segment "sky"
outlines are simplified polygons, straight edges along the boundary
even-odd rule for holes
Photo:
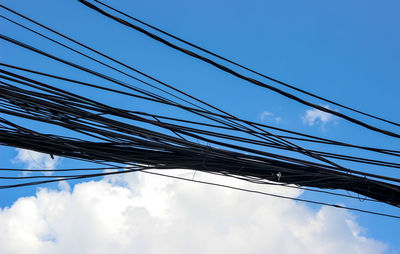
[[[137,173],[116,177],[98,178],[91,181],[54,184],[0,191],[0,253],[86,253],[123,253],[135,251],[141,253],[156,253],[163,252],[186,253],[190,251],[196,253],[224,252],[237,253],[304,253],[400,253],[399,221],[391,219],[234,191]],[[215,0],[193,1],[175,0],[165,1],[153,0],[133,2],[115,0],[106,2],[147,22],[261,72],[322,96],[396,122],[400,122],[400,71],[400,36],[398,32],[400,3],[396,1],[309,1]],[[2,4],[110,55],[242,118],[323,137],[366,145],[400,149],[398,141],[356,126],[336,117],[289,100],[267,90],[256,87],[173,50],[105,18],[74,0],[3,0]],[[48,155],[2,146],[0,150],[0,167],[53,168],[84,167],[85,163],[63,158],[51,159]],[[101,81],[1,41],[0,61],[39,70],[73,76],[79,75],[80,80]],[[2,20],[0,30],[4,34],[110,75],[116,74],[76,56]],[[197,173],[196,178],[297,197],[337,202],[336,200],[310,193],[258,185]],[[88,96],[121,107],[167,112],[166,109],[107,96],[99,92]],[[361,204],[365,207],[399,215],[398,209],[382,205]],[[192,177],[194,172],[177,170],[169,174]],[[343,112],[347,112],[332,105],[314,100],[319,105]],[[359,117],[379,126],[399,132],[396,128]],[[44,132],[56,132],[60,130],[33,124]],[[17,19],[1,8],[1,15]],[[69,87],[73,91],[86,92],[77,88]],[[348,205],[361,205],[356,200]],[[400,176],[397,171],[387,173]],[[375,173],[382,169],[370,169]]]

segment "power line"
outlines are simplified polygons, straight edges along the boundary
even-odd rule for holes
[[[57,102],[64,105],[61,107],[53,103],[49,104],[52,97],[47,96],[49,95],[42,94],[35,92],[29,92],[30,96],[28,97],[22,95],[23,90],[19,88],[13,87],[8,86],[6,90],[4,88],[0,89],[2,90],[3,97],[7,98],[7,97],[11,96],[16,98],[9,102],[11,102],[16,105],[22,105],[14,100],[18,98],[18,99],[22,104],[24,108],[30,112],[36,112],[44,115],[42,116],[46,116],[46,118],[40,117],[41,118],[33,117],[38,120],[60,125],[68,128],[75,129],[81,129],[87,131],[95,132],[106,137],[111,137],[117,134],[114,132],[112,133],[103,129],[103,130],[96,128],[92,127],[88,128],[88,122],[83,125],[81,124],[77,125],[77,117],[72,123],[72,118],[65,116],[64,119],[71,119],[67,121],[55,122],[52,117],[48,118],[45,108],[47,107],[53,111],[57,109],[57,115],[64,114],[70,112],[74,115],[77,115],[79,111],[82,119],[82,117],[92,121],[94,120],[101,124],[105,127],[108,125],[113,129],[121,131],[127,134],[122,135],[118,135],[118,137],[131,140],[137,142],[144,142],[135,138],[134,140],[131,136],[125,136],[133,131],[138,133],[143,132],[147,135],[155,135],[154,138],[149,139],[153,141],[147,145],[153,146],[157,144],[153,142],[161,138],[169,142],[179,143],[179,144],[187,146],[188,145],[196,150],[202,147],[193,143],[179,139],[176,139],[168,136],[153,132],[129,125],[124,124],[121,122],[110,121],[110,120],[103,117],[98,114],[90,114],[84,113],[84,109],[82,108],[76,111],[76,105],[72,106],[64,107],[69,104],[64,104],[68,101],[64,100]],[[137,156],[141,157],[145,156],[146,158],[142,163],[150,160],[152,163],[156,163],[156,166],[168,165],[175,168],[196,168],[196,163],[192,166],[190,166],[191,162],[190,161],[196,160],[197,155],[190,159],[182,157],[178,162],[174,162],[170,159],[162,155],[162,157],[159,157],[161,151],[157,151],[145,150],[143,155],[138,149],[136,153],[131,146],[129,149],[131,150],[122,149],[122,147],[117,149],[113,147],[113,150],[109,150],[108,146],[113,146],[117,145],[118,147],[118,143],[103,144],[101,148],[97,145],[88,143],[89,142],[85,142],[81,144],[87,147],[87,145],[91,146],[95,145],[97,147],[92,149],[96,150],[95,154],[86,148],[81,147],[77,147],[78,143],[74,143],[74,150],[81,151],[85,151],[86,150],[84,158],[97,158],[96,160],[103,157],[105,161],[113,161],[117,162],[124,163],[129,161],[129,159],[124,159],[124,157],[129,158],[133,158],[140,161]],[[286,169],[282,167],[283,165],[281,162],[274,162],[274,171],[282,172],[286,172],[284,177],[288,182],[295,181],[292,183],[298,183],[301,185],[311,185],[312,186],[316,184],[321,187],[328,183],[326,179],[329,179],[329,184],[333,184],[333,182],[337,182],[335,184],[336,186],[340,185],[340,181],[334,180],[339,174],[332,171],[328,174],[329,170],[326,168],[318,172],[319,177],[314,180],[310,181],[308,174],[311,176],[316,173],[310,173],[311,167],[309,168],[300,175],[298,175],[297,171],[301,172],[300,166],[296,166],[296,169],[291,167],[289,171],[287,171],[289,168]],[[213,163],[218,163],[215,165],[220,168],[220,165],[225,165],[222,167],[227,168],[230,162],[222,162],[229,158],[235,158],[233,156],[237,157],[236,153],[226,151],[214,150],[213,154],[208,154],[209,152],[204,155],[208,157],[211,156],[211,158],[207,158],[207,163],[203,162],[200,163],[204,165],[199,169],[204,171],[206,169],[202,168],[206,165],[209,170]],[[37,144],[42,140],[36,140],[32,143],[35,143],[35,149],[37,150],[44,149],[40,152],[44,152],[58,155],[62,155],[66,156],[66,155],[70,154],[70,156],[82,158],[82,154],[76,154],[76,152],[72,151],[69,153],[67,152],[68,148],[63,145],[59,148],[51,146],[54,145],[54,141],[50,144],[42,145],[41,147]],[[20,146],[24,144],[22,135],[16,140],[12,138],[12,133],[7,132],[7,136],[2,139],[7,141],[7,138],[18,142]],[[113,111],[117,112],[119,109],[113,109],[106,106],[98,103],[94,103],[90,102],[91,106],[98,105],[103,105],[100,107],[107,107],[99,111],[108,110],[110,115]],[[344,185],[343,188],[352,188],[357,187],[351,190],[356,192],[358,191],[364,194],[366,192],[361,190],[359,186],[347,186],[347,182],[345,187]],[[9,112],[11,111],[1,110],[4,113],[23,116],[23,117],[27,117],[29,115],[15,112],[15,111]],[[258,174],[262,173],[263,177],[267,177],[268,173],[267,172],[261,173],[266,170],[267,164],[265,164],[261,167],[265,168],[263,170],[255,174],[254,176],[258,176]],[[246,167],[250,167],[250,164],[254,164],[251,168],[257,167],[258,162],[255,164],[248,160],[244,161],[246,162],[242,162]],[[368,186],[367,193],[365,194],[375,196],[377,193],[371,190],[371,186]],[[259,157],[250,156],[241,154],[241,157],[257,158],[259,160],[266,160]],[[33,101],[32,95],[38,96],[46,98],[46,102],[41,99],[34,99]],[[355,177],[348,175],[343,175],[344,179],[349,179],[345,181],[347,181]],[[155,146],[160,148],[167,144],[163,142]],[[182,132],[177,129],[172,130],[189,135],[189,133]],[[173,148],[169,145],[164,148],[172,149],[177,149],[178,147]],[[308,163],[316,169],[319,167],[312,163]],[[237,158],[233,160],[236,161],[236,164],[242,160]],[[59,145],[68,143],[66,140],[61,142]],[[101,155],[101,151],[107,151],[107,154]],[[151,159],[151,153],[154,153],[155,158]],[[182,150],[182,148],[178,148],[186,153],[190,150]],[[234,174],[238,171],[234,169],[234,170],[230,172]],[[212,157],[218,155],[217,161]],[[19,91],[17,95],[12,90]],[[130,155],[128,154],[133,152],[137,155]],[[8,143],[11,141],[8,141],[7,144],[12,144],[16,145],[16,143]],[[359,178],[365,185],[364,181],[363,178]],[[71,96],[74,94],[69,93],[65,93]],[[230,147],[229,143],[224,145]],[[34,82],[34,81],[29,78],[30,82]],[[145,145],[147,143],[142,143],[141,146]],[[232,164],[233,168],[238,167]],[[274,174],[271,180],[275,179]],[[59,100],[58,98],[53,98],[57,101]],[[210,166],[211,160],[214,161]],[[121,146],[125,143],[119,143]],[[111,152],[114,152],[110,158]],[[273,161],[268,160],[270,164]],[[379,195],[383,194],[381,190]],[[174,158],[174,160],[178,160],[178,158]],[[179,155],[179,153],[174,155],[175,156]],[[189,165],[184,164],[189,162]],[[31,138],[33,137],[24,137],[26,138]],[[248,174],[248,173],[241,172],[241,173]],[[55,151],[58,149],[60,152]],[[285,167],[290,166],[286,164],[287,166],[283,166]],[[308,171],[309,173],[303,174]],[[41,85],[38,82],[37,85]],[[68,100],[72,100],[69,97]],[[207,147],[206,150],[210,150]],[[361,173],[367,175],[367,173]],[[292,174],[294,178],[290,176]],[[393,186],[389,188],[394,188],[394,186]],[[383,177],[381,176],[375,176],[378,177]],[[103,146],[107,145],[105,148]],[[158,163],[157,161],[161,159]],[[282,166],[279,166],[280,163]],[[36,108],[35,103],[37,106]],[[59,94],[62,95],[62,93]],[[29,114],[32,115],[32,113]],[[215,171],[218,172],[218,170]],[[382,183],[379,184],[382,185]]]
[[[25,17],[29,21],[39,25],[112,61],[149,78],[154,82],[161,84],[174,92],[159,89],[155,92],[134,86],[95,70],[61,58],[5,35],[0,35],[0,39],[4,40],[112,83],[130,90],[128,92],[76,80],[14,66],[4,63],[0,63],[4,67],[54,79],[51,85],[27,76],[0,69],[0,112],[16,119],[27,119],[64,128],[73,132],[67,136],[44,134],[0,117],[0,144],[27,149],[49,154],[97,163],[136,164],[138,169],[155,168],[164,170],[177,168],[188,169],[239,178],[250,182],[283,186],[315,191],[328,195],[351,196],[322,190],[326,189],[341,189],[360,194],[374,200],[396,206],[400,205],[400,179],[386,175],[369,173],[366,169],[360,170],[342,167],[323,158],[325,157],[390,168],[399,168],[398,163],[329,152],[306,149],[285,140],[287,137],[268,132],[263,128],[267,128],[296,135],[291,139],[306,142],[318,142],[333,145],[363,149],[398,157],[399,151],[354,145],[286,130],[241,119],[199,99],[175,88],[95,50],[64,35]],[[131,110],[108,105],[105,101],[91,99],[91,94],[74,93],[58,87],[58,81],[82,85],[92,89],[101,89],[105,92],[128,96],[174,108],[201,117],[202,121],[182,119],[173,113],[173,117]],[[94,167],[89,175],[86,171],[77,173],[47,176],[20,176],[0,175],[5,179],[20,181],[43,178],[56,178],[49,180],[19,183],[7,185],[3,189],[60,181],[102,176],[103,173],[93,172]],[[132,75],[34,30],[2,15],[1,17],[50,41],[128,77],[133,78],[138,82],[143,82]],[[331,165],[286,155],[278,154],[254,146],[278,149],[308,156],[321,160]],[[174,98],[169,98],[157,93],[165,93]],[[0,5],[0,6],[20,16],[18,13]],[[60,172],[74,171],[74,169],[66,169]],[[144,83],[153,88],[154,84]],[[318,204],[323,202],[309,201]],[[212,124],[204,122],[210,120]]]
[[[348,207],[341,205],[328,203],[324,202],[298,198],[290,197],[282,195],[259,191],[227,185],[192,179],[148,171],[147,172],[148,168],[144,167],[141,169],[131,169],[127,168],[123,171],[118,171],[101,173],[91,174],[78,175],[60,176],[33,176],[25,177],[22,179],[43,178],[58,178],[56,179],[33,182],[24,183],[11,185],[6,185],[0,186],[0,190],[13,188],[44,184],[62,181],[82,179],[114,175],[131,173],[136,172],[142,172],[147,174],[165,177],[183,181],[185,181],[213,186],[225,188],[240,191],[256,194],[259,194],[276,198],[291,200],[295,201],[328,206],[340,209],[343,209],[358,212],[371,214],[381,216],[398,219],[400,219],[400,216],[385,213],[381,213],[357,208],[352,207]],[[69,171],[82,170],[88,170],[86,169],[65,169]],[[287,186],[281,186],[284,187],[289,187]]]
[[[76,41],[67,36],[66,36],[23,15],[4,6],[0,5],[2,7],[15,14],[48,30],[61,36],[66,39],[75,43],[110,60],[119,64],[144,76],[162,85],[172,89],[175,91],[199,102],[226,115],[232,119],[227,119],[225,116],[225,120],[232,122],[232,120],[238,120],[238,118],[220,109],[194,97],[176,88],[135,69],[130,66],[125,64],[94,49]],[[321,156],[314,154],[299,146],[293,143],[286,140],[281,137],[268,132],[249,122],[247,122],[248,126],[249,125],[268,135],[260,138],[264,139],[266,138],[274,142],[281,143],[286,143],[287,147],[293,146],[299,150],[297,151],[306,155],[317,159],[324,162],[332,165],[338,168],[344,168],[339,165]],[[109,65],[103,63],[91,57],[48,37],[25,26],[17,22],[11,20],[3,16],[0,16],[4,19],[13,23],[36,34],[60,45],[79,54],[119,72],[154,88],[154,86],[117,69]],[[49,56],[46,52],[45,54],[39,52],[38,50],[31,47],[24,47],[29,49],[58,61],[61,59]],[[189,104],[199,107],[204,110],[204,108],[198,106],[192,103]],[[188,101],[178,97],[173,96],[187,102]],[[157,88],[157,89],[170,94],[164,90]],[[252,135],[256,135],[254,131],[251,131]],[[93,75],[95,73],[89,72]],[[68,64],[64,61],[61,62]],[[240,124],[238,125],[243,128]],[[126,85],[123,87],[127,87]],[[245,129],[251,130],[247,128]]]
[[[389,123],[393,125],[400,126],[400,124],[378,117],[344,105],[322,97],[289,84],[278,80],[270,76],[263,74],[243,65],[236,62],[213,52],[181,38],[165,31],[139,19],[132,16],[126,13],[116,9],[98,0],[94,0],[94,1],[114,11],[139,23],[181,42],[194,48],[211,55],[227,62],[262,77],[275,82],[284,86],[313,97],[332,104],[349,110],[384,122]]]
[[[356,148],[385,154],[395,156],[400,156],[400,151],[380,148],[363,146],[346,143],[328,139],[305,134],[275,127],[269,125],[261,124],[241,119],[238,121],[248,122],[261,127],[269,128],[280,131],[304,137],[306,138],[302,138],[291,136],[280,136],[286,139],[301,140],[299,141],[313,142],[330,145],[335,145],[339,146]],[[173,105],[166,102],[148,97],[145,97],[131,93],[101,86],[68,78],[63,77],[56,75],[41,72],[30,69],[20,67],[0,62],[0,66],[11,68],[52,78],[90,87],[115,93],[128,96],[156,102],[161,103]],[[216,125],[199,122],[192,121],[184,119],[180,119],[172,117],[150,114],[145,112],[133,111],[128,111],[137,114],[144,115],[169,120],[187,123],[228,130],[236,130],[238,129],[227,126]],[[213,116],[222,117],[222,116],[215,113],[205,111],[201,111],[195,108],[185,107],[184,108],[191,111],[196,111],[203,114],[208,114]],[[261,135],[264,133],[256,133]]]
[[[356,208],[343,206],[342,205],[326,203],[324,202],[316,201],[305,199],[296,198],[275,194],[265,192],[261,191],[251,190],[243,188],[237,187],[221,184],[214,183],[198,180],[185,178],[176,176],[172,176],[164,174],[146,171],[140,171],[144,173],[156,175],[186,181],[198,183],[225,188],[241,191],[269,196],[272,197],[284,199],[296,201],[308,203],[328,206],[340,209],[342,209],[364,213],[368,213],[370,214],[388,217],[398,219],[400,219],[400,216],[389,214],[370,211]]]
[[[321,111],[335,115],[339,117],[347,120],[353,123],[371,130],[393,137],[400,138],[400,134],[395,133],[387,130],[382,129],[366,123],[344,114],[312,103],[306,100],[300,98],[294,95],[284,91],[260,81],[241,74],[227,67],[212,60],[187,49],[178,46],[150,32],[127,21],[113,15],[88,2],[84,0],[78,0],[82,3],[92,9],[122,24],[142,33],[149,37],[158,41],[165,45],[170,47],[183,53],[203,61],[214,66],[219,69],[241,79],[261,87],[266,88],[279,94],[308,106],[315,108]],[[400,125],[396,123],[396,125]]]

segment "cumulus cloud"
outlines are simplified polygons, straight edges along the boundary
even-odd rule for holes
[[[280,123],[282,121],[282,117],[278,116],[276,116],[272,113],[267,111],[265,111],[261,113],[259,117],[261,121],[272,121],[276,123]]]
[[[307,125],[312,126],[316,124],[320,124],[323,129],[328,122],[333,122],[337,119],[336,118],[335,116],[329,113],[324,112],[320,110],[314,108],[312,109],[306,110],[305,114],[302,116],[302,120],[305,125]],[[330,109],[329,105],[323,105],[324,108]]]
[[[140,173],[132,174],[77,184],[71,191],[61,190],[40,189],[35,196],[20,198],[11,207],[0,210],[0,253],[18,254],[23,253],[39,254],[58,253],[89,253],[93,254],[112,253],[283,253],[383,253],[387,246],[383,243],[366,237],[351,214],[342,210],[325,207],[315,211],[304,205],[288,200],[284,200],[222,188],[191,183]],[[298,190],[272,186],[260,186],[236,180],[213,176],[198,172],[195,179],[213,181],[246,188],[262,188],[267,191],[295,197],[301,194]],[[174,174],[191,178],[193,172],[173,171]]]
[[[26,169],[48,169],[48,170],[57,168],[55,167],[60,163],[60,158],[56,156],[53,156],[53,158],[48,154],[46,154],[34,151],[23,149],[21,149],[17,148],[17,154],[15,158],[14,158],[12,162],[16,164],[22,164],[24,165]]]

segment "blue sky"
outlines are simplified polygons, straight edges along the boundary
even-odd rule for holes
[[[242,1],[222,0],[186,1],[180,0],[160,1],[154,0],[133,2],[114,0],[112,5],[163,29],[261,72],[306,90],[361,110],[400,123],[400,71],[400,36],[398,32],[400,3],[396,1],[266,1],[256,0]],[[367,130],[336,118],[316,118],[315,122],[305,120],[308,108],[269,91],[246,83],[203,63],[175,51],[101,16],[76,1],[68,0],[51,1],[5,0],[3,4],[108,54],[221,108],[246,119],[328,138],[349,141],[359,144],[399,149],[399,144],[397,140]],[[101,81],[1,41],[0,61],[34,69],[74,76],[78,75],[81,80]],[[366,236],[388,244],[387,253],[400,252],[398,221],[361,214],[353,214],[358,224],[366,229]],[[2,20],[0,24],[2,33],[64,57],[92,67],[111,75],[110,71],[79,58],[56,46],[51,46],[43,40]],[[35,195],[37,188],[0,191],[0,207],[11,206],[19,197]],[[132,108],[159,111],[166,111],[153,105],[149,109],[147,105],[127,100],[119,100],[100,93],[90,95],[114,105]],[[14,148],[0,147],[0,167],[27,166],[23,163],[15,164],[17,152]],[[366,208],[399,214],[398,210],[387,206],[364,204]],[[58,166],[75,167],[83,165],[79,162],[63,159]],[[365,120],[394,131],[400,131],[385,124],[377,123],[361,117]],[[318,199],[322,197],[305,192],[301,197]],[[15,18],[2,9],[0,14]],[[56,131],[44,126],[44,131]],[[46,186],[57,189],[57,184]],[[311,205],[310,210],[321,209]],[[370,169],[375,173],[382,169]],[[388,173],[400,176],[396,171]],[[327,104],[312,100],[318,104]]]

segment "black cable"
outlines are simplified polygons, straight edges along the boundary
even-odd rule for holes
[[[226,143],[219,142],[214,140],[207,139],[191,133],[187,133],[186,131],[182,131],[178,128],[175,128],[174,131],[178,131],[180,133],[190,136],[212,143],[244,151],[262,155],[267,156],[272,156],[276,158],[279,158],[292,161],[295,161],[299,163],[304,163],[309,164],[309,162],[302,161],[297,159],[297,160],[283,156],[279,156],[274,154],[264,152],[255,150],[253,149],[242,147]],[[347,169],[343,169],[343,171],[353,173],[360,174],[377,178],[379,178],[392,181],[397,181],[397,179],[391,177],[381,176],[373,174]],[[11,112],[4,110],[0,110],[1,112],[10,114],[19,115],[15,112]],[[318,166],[315,163],[311,165]],[[35,82],[34,80],[28,79],[29,80]],[[40,107],[43,107],[43,104],[41,104]],[[56,107],[52,106],[53,110]],[[219,134],[222,135],[226,135],[224,134]],[[74,94],[68,93],[72,95]],[[96,104],[96,102],[93,103]],[[117,110],[119,109],[114,109]],[[389,165],[391,164],[386,164]]]
[[[347,210],[376,215],[398,219],[400,219],[400,216],[384,213],[380,213],[361,209],[352,207],[346,207],[341,205],[333,204],[305,199],[295,198],[276,194],[242,188],[221,184],[191,179],[175,176],[168,175],[154,172],[146,171],[143,169],[127,169],[123,171],[118,171],[102,173],[81,175],[65,176],[61,176],[61,178],[56,179],[25,183],[10,185],[4,185],[0,186],[0,190],[8,189],[12,188],[30,186],[43,184],[62,181],[83,179],[96,177],[103,176],[123,174],[134,172],[142,172],[148,174],[160,176],[185,181],[204,184],[219,187],[242,191],[250,193],[259,194],[277,198],[286,199],[295,201],[315,204],[328,206]],[[46,176],[49,177],[57,177],[55,176]]]
[[[393,137],[400,138],[400,134],[399,134],[386,130],[370,125],[364,122],[351,117],[341,113],[310,102],[300,98],[294,95],[262,82],[238,73],[235,71],[208,58],[202,56],[196,53],[176,45],[150,32],[127,21],[117,17],[84,0],[77,0],[92,9],[120,23],[144,34],[149,37],[158,41],[172,48],[191,56],[201,60],[214,66],[219,69],[251,83],[270,90],[280,94],[290,99],[294,100],[303,104],[317,109],[324,112],[332,114],[356,124],[364,127],[371,130]]]
[[[278,80],[270,76],[263,74],[252,69],[220,55],[212,52],[208,50],[193,43],[187,41],[179,37],[160,29],[128,14],[114,8],[98,0],[93,0],[102,5],[135,21],[139,23],[155,30],[161,33],[179,41],[185,44],[225,61],[236,66],[246,70],[250,72],[287,87],[310,96],[332,104],[349,110],[384,122],[389,123],[393,125],[400,126],[400,124],[378,117],[344,105],[322,97],[289,84]]]
[[[172,176],[143,170],[142,172],[147,174],[151,174],[176,179],[186,181],[198,183],[214,186],[226,188],[236,190],[252,193],[264,195],[272,197],[285,199],[302,202],[315,204],[328,206],[336,208],[343,209],[365,213],[388,217],[393,218],[400,219],[400,216],[390,214],[380,213],[365,210],[356,208],[343,206],[341,205],[325,203],[326,202],[315,201],[304,199],[290,197],[281,195],[275,194],[259,191],[251,190],[237,187],[221,184],[214,183],[203,181],[192,179],[182,178],[184,177]]]
[[[257,126],[273,129],[279,131],[288,133],[308,138],[309,139],[295,137],[291,136],[286,136],[276,135],[283,138],[303,141],[310,142],[315,142],[324,144],[333,145],[356,148],[385,154],[395,156],[400,156],[400,151],[373,147],[369,147],[356,145],[337,141],[319,137],[314,136],[279,128],[268,125],[258,123],[240,119],[237,121],[249,122],[254,125],[259,125]],[[73,83],[107,91],[119,94],[142,99],[170,105],[175,106],[166,102],[148,97],[145,97],[127,92],[110,88],[104,87],[89,83],[54,75],[33,70],[3,63],[0,62],[0,66],[3,66],[36,74]],[[152,117],[156,117],[162,119],[188,123],[197,125],[201,125],[209,127],[218,128],[229,130],[238,131],[238,129],[226,126],[215,125],[211,124],[204,123],[164,116],[151,114],[144,112],[132,111],[128,111],[136,114],[147,115]],[[186,107],[180,107],[190,111],[195,111],[199,112],[203,114],[207,114],[219,117],[224,117],[215,113],[203,111],[194,108]],[[256,133],[261,135],[265,135],[267,134],[261,133]]]
[[[70,137],[42,134],[0,118],[0,144],[33,150],[54,155],[85,160],[97,163],[108,163],[148,165],[147,167],[166,169],[178,168],[189,169],[241,178],[250,182],[260,183],[268,181],[285,184],[291,184],[324,189],[345,189],[397,207],[400,203],[400,186],[388,182],[400,179],[344,168],[337,168],[332,165],[324,165],[315,162],[253,149],[250,145],[257,144],[315,155],[332,156],[336,159],[343,159],[389,167],[398,165],[393,163],[319,151],[297,150],[295,145],[289,146],[287,142],[275,142],[282,138],[272,134],[275,138],[267,142],[259,140],[165,122],[155,114],[147,115],[114,107],[61,89],[30,78],[0,69],[0,78],[5,81],[0,81],[0,112],[18,117],[55,125],[96,138],[97,142]],[[181,108],[212,120],[217,119],[217,127],[228,128],[243,135],[252,135],[258,138],[269,133],[258,132],[253,129],[228,123],[226,119],[248,124],[253,128],[258,125],[249,121],[242,120],[228,114],[219,114],[211,111],[191,108],[139,88],[136,92],[146,95],[143,99]],[[0,38],[8,41],[74,67],[115,83],[121,82],[113,78],[59,58],[1,34]],[[149,128],[139,127],[144,124],[154,127],[161,127],[174,133],[179,138]],[[200,140],[205,143],[221,146],[223,148],[214,148],[193,141]],[[70,178],[77,177],[88,178],[89,174],[64,176]],[[339,145],[343,143],[315,138],[319,140]],[[234,142],[241,142],[248,146],[238,146]],[[37,183],[31,182],[20,186],[33,185]],[[199,122],[191,121],[193,125]],[[224,143],[218,139],[225,139]],[[69,82],[74,80],[63,79]],[[364,176],[375,178],[371,179]]]
[[[237,120],[239,120],[236,117],[211,105],[192,96],[188,94],[154,78],[129,66],[106,55],[72,39],[45,26],[16,12],[6,7],[2,6],[4,8],[15,14],[28,20],[71,41],[107,58],[107,59],[111,60],[147,77],[161,84],[195,100],[212,108]],[[297,148],[299,152],[311,157],[332,165],[338,168],[344,168],[339,165],[321,156],[311,153],[305,149],[299,146],[280,137],[259,128],[251,123],[246,123],[251,126],[267,134],[266,138],[274,141],[280,143],[283,141],[288,147],[293,146]],[[17,22],[11,20],[2,16],[2,17],[11,22],[15,24],[39,35],[56,43],[74,51],[99,63],[102,63],[96,60],[69,47],[37,32],[22,25]],[[153,87],[155,87],[149,84],[118,70],[117,71],[144,83]],[[117,70],[109,65],[103,64],[115,70]],[[160,88],[159,90],[166,92]],[[184,98],[183,100],[187,102]],[[190,103],[191,105],[195,104]],[[255,135],[254,133],[251,135]]]
[[[132,86],[103,74],[97,72],[76,64],[66,60],[60,58],[50,54],[38,49],[26,44],[4,35],[0,34],[0,39],[2,39],[37,53],[68,65],[96,76],[118,84],[118,85],[138,91],[139,89],[132,87]],[[299,146],[285,140],[267,132],[267,133],[271,135],[275,138],[277,138],[286,143],[297,148],[297,151],[306,155],[317,159],[343,170],[344,168],[337,164],[320,156],[314,154]],[[230,114],[220,110],[222,112],[226,114],[235,120],[239,120],[239,119]],[[258,128],[259,130],[264,131],[264,130]],[[147,95],[150,93],[148,92],[145,94]],[[150,94],[153,98],[155,96]],[[267,136],[269,139],[271,138]]]

